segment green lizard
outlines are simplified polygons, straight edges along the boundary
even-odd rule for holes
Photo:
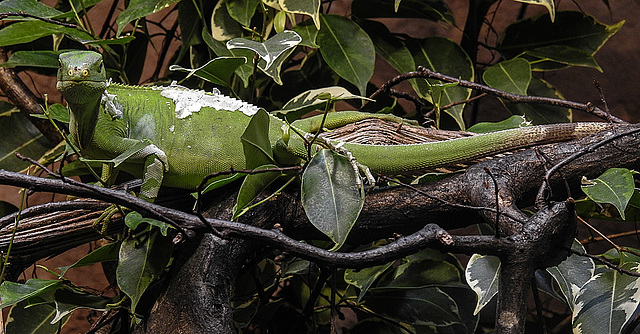
[[[188,89],[177,86],[161,87],[131,86],[111,83],[107,80],[101,54],[88,51],[72,51],[61,54],[57,88],[61,91],[71,110],[70,131],[72,139],[86,157],[93,159],[112,159],[124,155],[126,159],[121,168],[143,179],[140,197],[150,201],[155,199],[161,185],[194,190],[205,175],[235,168],[245,168],[245,159],[240,138],[253,115],[260,111],[258,107],[223,95]],[[343,147],[353,154],[358,163],[368,167],[373,173],[396,174],[430,169],[454,163],[459,163],[531,145],[569,140],[611,128],[608,123],[572,123],[525,127],[433,143],[387,146],[344,143]],[[276,163],[286,164],[308,158],[304,139],[292,134],[285,143],[282,130],[290,126],[302,135],[316,132],[321,120],[317,117],[294,121],[290,125],[269,113],[270,123],[269,140],[273,146]],[[397,116],[346,111],[328,114],[324,127],[333,128],[367,118],[380,118],[402,122]]]

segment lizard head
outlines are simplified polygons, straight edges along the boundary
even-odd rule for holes
[[[71,51],[59,54],[59,61],[60,65],[57,76],[57,89],[62,92],[63,96],[70,102],[81,102],[82,99],[86,99],[96,95],[100,96],[108,84],[101,54],[90,51]]]

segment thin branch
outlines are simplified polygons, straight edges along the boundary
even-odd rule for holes
[[[435,224],[429,224],[417,232],[380,247],[364,251],[345,253],[332,252],[289,237],[277,229],[268,230],[245,224],[218,219],[207,218],[207,224],[223,232],[225,236],[231,236],[260,241],[287,251],[303,258],[325,264],[331,264],[348,268],[359,268],[386,263],[411,254],[427,247],[448,251],[466,253],[477,253],[496,255],[498,251],[509,247],[508,241],[490,236],[453,236]],[[125,192],[84,184],[68,179],[61,180],[36,177],[0,170],[0,184],[9,185],[47,192],[55,192],[84,197],[88,197],[106,201],[124,206],[148,216],[165,222],[177,228],[187,237],[194,236],[198,230],[210,230],[195,215],[149,203]]]
[[[636,127],[633,127],[628,130],[614,134],[609,137],[581,149],[559,162],[548,170],[545,175],[544,181],[539,190],[536,201],[537,203],[541,203],[544,199],[547,192],[550,188],[550,177],[557,172],[563,167],[580,157],[589,153],[591,153],[600,147],[610,143],[615,140],[626,136],[635,134],[640,132],[640,128]]]
[[[434,79],[450,83],[454,83],[462,87],[469,88],[516,103],[530,103],[545,104],[579,110],[589,113],[613,123],[628,124],[626,121],[614,116],[595,106],[591,102],[585,104],[566,100],[546,97],[531,96],[508,93],[488,86],[456,78],[432,71],[424,67],[419,66],[417,71],[405,73],[395,77],[384,84],[375,92],[369,97],[373,99],[382,92],[386,92],[392,87],[405,80],[417,78],[423,78]]]
[[[582,256],[590,258],[606,266],[611,269],[618,271],[619,273],[629,275],[629,276],[640,277],[640,273],[639,272],[635,272],[624,269],[605,259],[597,256],[567,248],[566,250],[570,252],[579,256]]]

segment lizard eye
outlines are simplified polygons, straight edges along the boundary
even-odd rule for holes
[[[82,75],[84,76],[88,76],[89,75],[89,71],[86,69],[82,71]]]
[[[73,76],[73,70],[71,69],[69,69],[67,74],[70,76]]]

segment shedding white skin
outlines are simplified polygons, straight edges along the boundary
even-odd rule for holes
[[[219,110],[240,111],[248,116],[252,116],[259,111],[259,107],[250,104],[221,94],[208,94],[202,91],[187,90],[169,87],[161,91],[161,95],[167,98],[172,99],[175,105],[175,116],[179,119],[183,119],[191,115],[192,113],[199,112],[202,107],[210,107]]]

